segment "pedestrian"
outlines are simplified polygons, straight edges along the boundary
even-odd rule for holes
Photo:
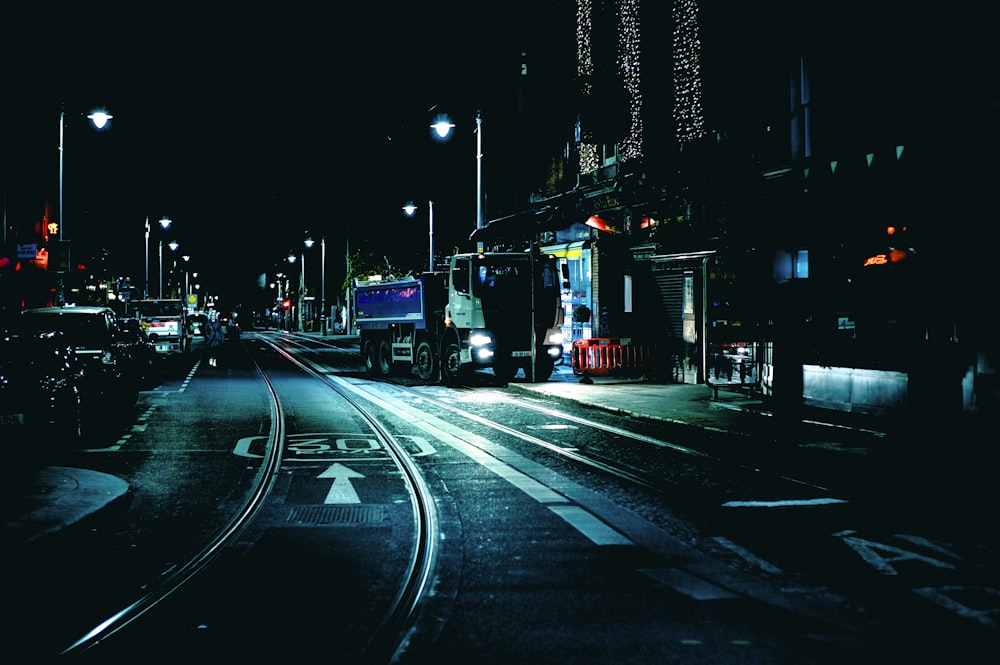
[[[211,310],[204,330],[205,342],[205,353],[209,365],[213,367],[217,367],[218,359],[218,350],[223,341],[224,335],[220,321],[216,310]]]

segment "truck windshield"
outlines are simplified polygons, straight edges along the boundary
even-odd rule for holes
[[[476,271],[473,281],[473,292],[478,297],[489,297],[489,294],[499,292],[524,292],[531,288],[529,276],[529,262],[526,260],[514,262],[495,259],[487,260],[476,264]],[[553,262],[547,258],[538,258],[534,263],[540,279],[536,283],[536,287],[549,288],[559,288],[558,275]]]

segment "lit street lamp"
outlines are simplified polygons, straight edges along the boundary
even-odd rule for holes
[[[428,272],[434,272],[434,244],[433,207],[434,203],[429,199],[428,204],[429,215],[428,213],[429,225],[429,265]],[[406,215],[412,217],[418,208],[411,202],[409,202],[402,208]]]
[[[162,232],[159,241],[159,261],[158,265],[159,271],[159,278],[158,297],[162,299],[163,297],[163,245]],[[159,220],[162,230],[167,230],[173,221],[165,216]],[[147,273],[146,277],[147,281],[147,291],[148,289],[148,219],[147,222]]]
[[[60,108],[59,121],[59,164],[58,193],[59,204],[58,225],[58,237],[60,248],[60,257],[65,258],[69,271],[72,265],[69,252],[63,243],[65,235],[64,226],[64,202],[63,193],[64,171],[64,155],[65,113],[64,108]],[[108,127],[113,116],[102,110],[91,112],[87,117],[99,132]],[[63,283],[60,276],[57,287],[57,305],[64,305],[64,296]]]
[[[476,137],[475,157],[476,161],[476,229],[484,228],[484,218],[482,188],[482,121],[480,111],[477,110],[475,119],[476,125],[475,133]],[[432,126],[439,140],[447,140],[451,131],[455,126],[446,115],[440,115]],[[480,242],[479,251],[482,247]]]
[[[64,207],[63,192],[64,170],[64,145],[65,111],[61,107],[60,112],[59,145],[59,239],[61,242],[64,238]],[[95,128],[101,131],[107,128],[113,116],[101,110],[90,113],[87,118],[91,121]]]
[[[297,306],[296,321],[297,329],[300,333],[303,328],[303,317],[302,310],[304,299],[303,293],[305,284],[304,275],[305,256],[304,249],[301,253],[301,261],[299,275],[299,284],[296,308]],[[295,263],[298,258],[294,253],[294,251],[290,251],[288,258],[288,263]]]
[[[176,252],[180,245],[175,241],[171,241],[168,246],[173,253],[172,264],[170,272],[170,281],[167,282],[170,286],[168,296],[173,297],[176,287],[175,279],[176,269]]]
[[[187,312],[189,295],[189,263],[191,256],[187,254],[181,256],[184,262],[183,273],[184,271],[184,279],[182,297],[182,308]]]
[[[149,298],[149,242],[151,229],[148,216],[146,216],[145,223],[145,281],[143,295],[144,298]],[[170,226],[171,220],[164,215],[159,222],[163,230]],[[160,260],[162,265],[162,237],[160,243]],[[160,290],[162,293],[162,278],[161,276]]]
[[[303,249],[302,256],[302,260],[300,268],[300,281],[299,304],[299,330],[304,332],[303,317],[304,300],[306,296],[305,269],[305,252]],[[307,249],[313,247],[314,241],[309,235],[304,241],[304,245]]]

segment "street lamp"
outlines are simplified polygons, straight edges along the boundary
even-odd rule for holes
[[[192,256],[186,254],[181,256],[184,262],[184,266],[183,270],[184,274],[184,280],[182,296],[182,307],[186,312],[188,307],[189,289],[189,262]]]
[[[429,225],[429,265],[428,272],[434,272],[434,244],[433,207],[434,203],[429,199],[428,204],[429,215],[428,213]],[[412,217],[418,208],[411,202],[409,202],[402,208],[406,215]]]
[[[61,242],[64,238],[64,207],[63,192],[64,170],[64,143],[65,113],[64,108],[60,108],[60,115],[59,140],[59,239]],[[101,131],[108,127],[113,116],[102,110],[97,110],[87,115],[88,118],[97,130]]]
[[[484,217],[482,190],[482,160],[483,156],[482,149],[482,122],[481,113],[477,109],[475,119],[476,127],[475,131],[476,137],[475,157],[476,161],[476,229],[484,228]],[[439,115],[431,127],[436,133],[438,140],[447,140],[451,131],[455,126],[446,115]],[[478,249],[482,250],[481,242]]]
[[[64,159],[65,111],[61,105],[59,117],[59,167],[58,190],[59,207],[58,222],[58,237],[60,248],[60,256],[65,258],[68,270],[71,270],[70,254],[63,242],[65,234],[64,229],[64,202],[63,193],[64,171]],[[113,116],[102,110],[96,110],[86,116],[98,131],[102,131],[108,127]],[[57,305],[64,305],[64,295],[63,282],[60,275],[57,286]]]
[[[171,241],[168,246],[173,253],[172,264],[170,275],[170,279],[167,284],[170,285],[168,296],[173,296],[176,285],[173,281],[176,273],[176,252],[180,245],[175,241]]]
[[[300,265],[299,285],[297,299],[297,307],[296,320],[297,330],[301,332],[303,321],[302,312],[303,300],[305,255],[303,250],[301,253],[302,261]],[[292,250],[288,256],[288,263],[295,263],[298,258]]]
[[[325,336],[327,333],[327,318],[325,294],[325,264],[326,260],[325,235],[321,237],[321,334]]]
[[[306,294],[305,271],[305,249],[302,252],[302,260],[300,268],[300,283],[299,304],[300,308],[299,321],[299,325],[300,331],[304,331],[303,320],[303,315],[304,301]],[[314,241],[311,236],[307,236],[303,244],[306,249],[313,247]]]
[[[161,232],[158,245],[159,255],[158,263],[159,275],[158,298],[163,299],[163,240]],[[170,227],[172,220],[164,215],[159,221],[163,231]],[[148,284],[148,218],[147,220],[147,286]]]

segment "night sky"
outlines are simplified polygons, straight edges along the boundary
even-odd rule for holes
[[[74,4],[69,9],[3,9],[0,21],[3,91],[0,107],[0,183],[9,227],[41,220],[48,204],[51,216],[58,217],[59,111],[65,109],[63,213],[65,235],[72,240],[75,261],[85,252],[104,249],[115,271],[144,281],[144,222],[152,220],[150,281],[155,284],[156,222],[164,214],[174,221],[166,241],[177,240],[201,272],[206,289],[219,292],[243,290],[259,272],[273,271],[290,250],[301,251],[304,234],[326,235],[330,275],[342,271],[347,227],[354,245],[374,236],[387,254],[427,250],[426,200],[434,197],[437,244],[468,235],[475,226],[475,110],[485,113],[484,136],[501,115],[495,78],[516,62],[517,32],[524,16],[517,1],[489,9],[446,7],[443,13],[430,3],[408,3],[394,9],[383,4],[240,5],[229,11],[206,5],[176,10],[177,5],[131,6],[125,11]],[[457,133],[447,145],[434,144],[427,124],[434,106],[453,114]],[[114,116],[108,131],[94,132],[84,116],[102,106]],[[400,208],[410,198],[423,207],[414,219],[406,218]],[[312,266],[318,265],[318,250],[312,250]]]
[[[348,231],[352,248],[366,242],[395,265],[423,265],[427,244],[427,199],[435,200],[435,243],[439,251],[466,239],[475,226],[475,113],[482,110],[484,137],[483,187],[488,217],[501,215],[494,193],[518,174],[516,140],[554,141],[542,151],[557,154],[572,128],[573,38],[574,2],[563,0],[510,0],[500,3],[284,3],[254,6],[107,5],[7,3],[0,13],[0,183],[8,226],[24,227],[59,212],[59,111],[65,108],[64,229],[77,259],[105,250],[112,271],[143,282],[145,218],[153,221],[152,254],[160,236],[155,221],[165,214],[175,221],[165,241],[177,240],[210,291],[238,298],[259,273],[278,270],[290,250],[300,251],[307,231],[327,238],[329,280],[339,283]],[[760,62],[780,62],[774,46],[797,42],[819,62],[813,78],[837,78],[847,85],[815,99],[834,111],[816,120],[844,126],[851,137],[882,136],[900,142],[922,132],[959,146],[984,130],[962,114],[984,91],[996,90],[996,39],[981,39],[986,17],[897,3],[821,3],[811,6],[817,21],[802,20],[797,2],[778,0],[762,3],[705,2],[703,25],[706,116],[708,125],[760,130],[767,120],[748,117],[746,105],[727,100],[758,99],[775,91],[757,89],[754,73]],[[533,75],[544,62],[558,72],[533,108],[550,123],[525,140],[511,134],[521,47],[534,44]],[[643,6],[644,61],[670,58],[669,2]],[[645,79],[645,102],[657,120],[647,123],[647,136],[671,134],[669,99],[655,111],[655,95],[670,88]],[[435,111],[448,111],[457,127],[449,144],[433,143],[427,126]],[[102,106],[115,116],[107,132],[94,133],[83,116]],[[421,206],[415,218],[405,218],[400,208],[409,199]],[[318,250],[312,250],[310,266],[318,266]],[[873,109],[893,109],[881,118]]]

